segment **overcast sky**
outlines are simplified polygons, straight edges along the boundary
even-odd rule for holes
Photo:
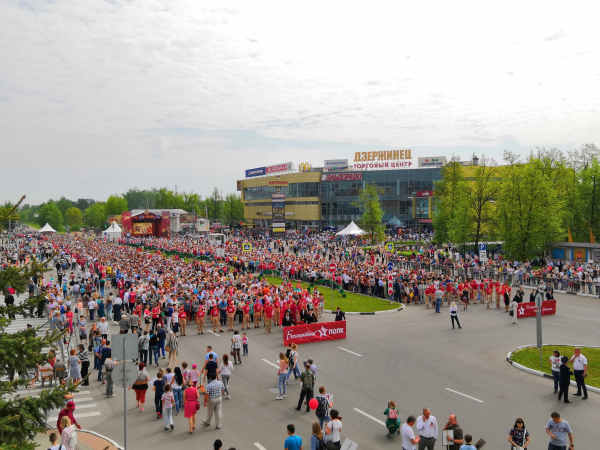
[[[600,146],[600,27],[598,23],[600,4],[597,0],[571,2],[518,0],[498,2],[466,1],[279,1],[207,2],[196,0],[4,0],[0,2],[0,129],[1,165],[0,201],[15,199],[24,193],[33,204],[60,197],[105,199],[111,193],[121,193],[130,188],[168,187],[208,195],[214,186],[231,193],[245,169],[284,162],[322,164],[324,159],[353,158],[356,151],[412,148],[413,157],[457,155],[466,160],[475,152],[501,160],[503,148],[527,153],[536,146],[557,147],[566,151],[592,141]]]

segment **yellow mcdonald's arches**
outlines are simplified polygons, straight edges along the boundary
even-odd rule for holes
[[[311,169],[310,164],[306,162],[303,162],[299,164],[299,170],[302,172],[309,172]]]

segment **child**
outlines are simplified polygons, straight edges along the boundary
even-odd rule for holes
[[[195,364],[192,365],[192,369],[193,370],[189,371],[189,378],[192,382],[193,383],[193,387],[196,388],[198,379],[199,377],[199,373],[197,370],[197,365]]]
[[[163,373],[161,369],[157,375],[157,380],[154,381],[154,387],[152,388],[155,393],[155,403],[157,415],[157,419],[160,419],[162,416],[162,397],[164,393],[165,382],[163,379]]]
[[[243,333],[242,341],[243,349],[243,355],[248,355],[248,338],[246,334],[247,333]]]
[[[472,442],[472,437],[470,434],[466,434],[465,436],[464,434],[464,442],[465,442],[460,448],[460,450],[477,450],[476,447],[471,444]]]
[[[57,433],[51,433],[49,437],[50,443],[51,441],[51,446],[49,450],[64,450],[66,447],[58,443],[58,437]]]
[[[174,401],[174,396],[171,391],[171,387],[168,383],[164,388],[164,393],[161,398],[162,404],[162,408],[164,420],[164,429],[168,431],[170,425],[170,429],[173,430],[174,428],[172,416],[172,412]]]

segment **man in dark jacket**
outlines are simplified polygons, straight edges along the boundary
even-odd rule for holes
[[[335,314],[335,321],[344,321],[346,320],[344,312],[340,310],[340,307],[337,307],[337,310]]]
[[[562,363],[560,367],[560,382],[559,384],[560,388],[558,396],[558,400],[560,400],[564,393],[564,403],[573,403],[568,400],[568,391],[570,383],[570,376],[574,374],[566,364],[569,360],[567,356],[563,356],[561,359]]]

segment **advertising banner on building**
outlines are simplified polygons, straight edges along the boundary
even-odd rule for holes
[[[161,222],[162,228],[162,232],[161,237],[166,237],[170,235],[170,229],[171,231],[170,222],[170,218],[169,211],[162,211],[162,224]]]
[[[183,224],[191,224],[195,223],[196,215],[194,214],[182,214],[178,217],[180,218],[180,223]]]
[[[520,304],[517,310],[517,318],[535,317],[537,312],[537,308],[535,302],[525,302]],[[551,315],[556,314],[556,300],[551,300],[547,301],[542,301],[542,315]]]
[[[123,212],[122,217],[122,223],[121,227],[123,230],[123,234],[130,233],[132,233],[133,229],[132,224],[132,214],[129,210],[128,212]]]
[[[283,180],[272,180],[268,181],[268,183],[269,186],[287,186],[289,185],[289,181]]]
[[[329,169],[343,169],[348,167],[348,159],[339,159],[335,160],[325,160],[324,163],[324,168]]]
[[[321,181],[358,181],[362,180],[362,176],[363,176],[362,172],[353,172],[351,173],[325,173],[321,175]]]
[[[247,179],[248,178],[267,175],[266,174],[266,167],[261,167],[257,168],[251,169],[245,171],[245,175]]]
[[[425,168],[442,167],[446,165],[447,161],[445,156],[438,157],[430,157],[418,158],[418,168]]]
[[[286,163],[285,163],[269,166],[266,167],[266,174],[271,174],[290,171],[292,170],[293,164],[290,162]]]
[[[285,193],[272,193],[272,224],[273,228],[281,229],[285,229]]]
[[[433,197],[434,195],[434,191],[417,191],[416,197]]]
[[[291,343],[300,344],[311,342],[316,342],[340,339],[345,339],[347,330],[346,325],[346,321],[334,321],[332,322],[325,322],[310,324],[292,326],[283,328],[283,337],[284,345],[287,346]]]

